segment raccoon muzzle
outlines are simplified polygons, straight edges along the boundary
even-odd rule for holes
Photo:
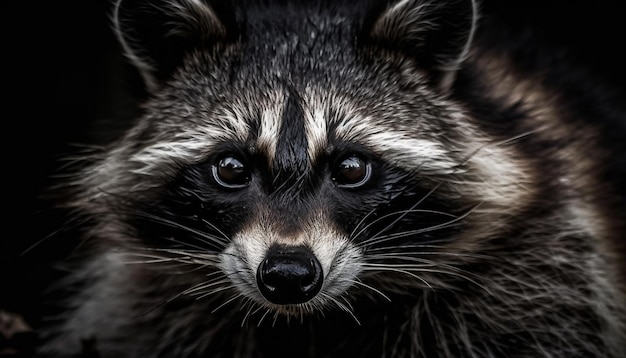
[[[275,304],[297,304],[306,302],[313,298],[321,289],[323,282],[322,266],[309,247],[303,246],[295,246],[275,245],[269,248],[265,258],[257,268],[256,279],[259,290],[267,300]]]

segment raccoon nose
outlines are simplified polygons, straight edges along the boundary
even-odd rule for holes
[[[257,269],[256,278],[259,289],[265,298],[269,301],[276,304],[295,304],[307,302],[320,291],[323,282],[322,267],[310,248],[303,246],[290,247],[286,246],[274,246],[269,249],[265,259],[261,263]]]

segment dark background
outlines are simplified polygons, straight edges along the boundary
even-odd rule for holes
[[[108,138],[121,124],[133,114],[136,100],[142,93],[138,76],[121,56],[110,27],[110,3],[100,0],[36,1],[2,0],[0,4],[1,33],[0,37],[2,104],[1,128],[2,146],[2,231],[0,238],[0,308],[19,312],[32,324],[37,325],[41,290],[50,277],[46,267],[69,249],[69,244],[45,238],[60,225],[60,218],[47,208],[47,202],[40,197],[64,155],[72,152],[74,143],[96,143]],[[531,1],[525,0],[509,1],[486,0],[483,6],[485,13],[506,29],[503,33],[519,39],[530,38],[543,46],[541,51],[564,51],[560,58],[585,68],[599,81],[611,86],[619,93],[625,93],[624,70],[625,60],[624,13],[618,1]],[[41,243],[28,252],[21,254],[35,243]]]

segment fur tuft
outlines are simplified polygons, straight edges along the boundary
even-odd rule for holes
[[[142,1],[120,0],[115,5],[114,26],[126,55],[142,74],[149,92],[133,128],[100,152],[87,154],[87,163],[59,190],[86,243],[68,260],[69,274],[55,288],[67,294],[60,304],[66,313],[47,326],[43,354],[76,355],[82,339],[95,338],[101,357],[456,357],[619,357],[626,347],[625,293],[619,274],[624,257],[611,248],[621,239],[624,203],[614,198],[619,188],[606,179],[605,159],[611,157],[598,124],[583,119],[601,113],[602,100],[581,110],[576,96],[541,79],[550,68],[532,72],[491,41],[475,1],[305,1],[297,4],[279,0],[218,2],[195,0]]]

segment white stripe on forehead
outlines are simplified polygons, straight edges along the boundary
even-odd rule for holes
[[[334,136],[341,141],[357,143],[366,147],[389,162],[409,170],[418,169],[423,172],[449,173],[457,167],[459,161],[441,142],[416,135],[418,129],[411,128],[411,132],[400,130],[388,119],[369,116],[357,110],[345,99],[308,95],[304,99],[304,121],[307,140],[307,150],[310,161],[315,161],[319,155],[325,152],[328,146],[328,128],[334,128]],[[256,148],[264,154],[271,163],[276,153],[277,143],[279,139],[285,102],[285,97],[281,90],[264,95],[262,102],[248,102],[241,100],[203,120],[181,118],[180,123],[189,123],[187,128],[181,125],[173,134],[141,150],[129,159],[133,162],[142,164],[133,171],[142,174],[153,174],[173,163],[196,163],[204,160],[216,144],[236,141],[245,142],[250,134],[251,126],[249,122],[259,118]],[[327,118],[329,113],[337,113],[333,118]],[[198,115],[197,112],[189,111],[189,116]]]
[[[314,162],[319,154],[325,151],[328,145],[328,133],[326,113],[328,112],[325,107],[328,103],[315,96],[308,96],[305,98],[304,109],[305,116],[304,121],[308,147],[307,151],[310,162]]]
[[[196,163],[204,160],[217,143],[245,142],[250,134],[252,122],[258,117],[259,123],[257,149],[263,152],[268,158],[270,163],[275,154],[281,124],[284,101],[284,94],[279,91],[271,93],[266,93],[262,100],[247,98],[239,99],[229,105],[219,109],[217,113],[212,115],[202,113],[204,119],[192,118],[179,118],[180,127],[175,130],[173,135],[155,143],[143,149],[131,157],[130,161],[140,163],[141,167],[133,171],[139,174],[151,174],[172,163]],[[198,111],[188,110],[187,116],[199,115]]]
[[[280,129],[282,124],[282,117],[284,109],[285,99],[285,95],[282,93],[273,93],[269,102],[260,109],[259,127],[259,131],[256,146],[258,150],[265,154],[268,160],[268,164],[271,163],[276,153],[276,148],[280,133]]]
[[[308,96],[306,105],[307,107],[306,126],[308,141],[308,152],[311,160],[315,160],[316,156],[325,151],[327,146],[328,127],[334,127],[334,135],[338,140],[363,145],[389,162],[409,170],[418,169],[423,172],[436,172],[441,174],[450,173],[457,168],[459,161],[441,142],[425,138],[417,138],[416,133],[397,129],[391,122],[361,114],[345,100],[341,100],[337,98],[325,101],[316,96]],[[333,106],[332,111],[338,114],[336,118],[327,118],[328,106]]]
[[[361,143],[378,153],[389,162],[409,170],[418,170],[424,173],[434,172],[440,174],[449,174],[455,172],[460,161],[451,156],[449,151],[445,149],[441,143],[426,139],[420,139],[408,137],[404,133],[391,130],[375,132],[365,136]]]
[[[183,123],[172,136],[163,139],[141,150],[130,158],[131,162],[140,163],[140,167],[134,170],[135,173],[151,175],[159,172],[173,163],[196,163],[204,160],[211,149],[218,143],[234,141],[245,141],[250,131],[248,120],[249,116],[245,113],[236,108],[223,108],[221,113],[216,114],[214,118],[207,118],[203,120],[182,118],[178,122]],[[187,122],[189,127],[184,126]]]

